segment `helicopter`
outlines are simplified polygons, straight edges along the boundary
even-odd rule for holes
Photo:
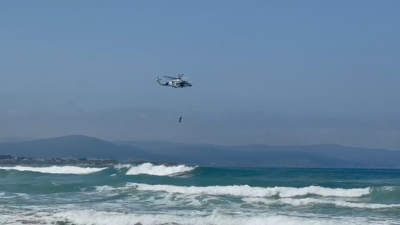
[[[162,80],[161,79],[157,77],[157,81],[160,86],[170,86],[174,88],[181,88],[188,87],[192,87],[192,84],[188,82],[181,79],[182,78],[184,74],[178,74],[178,77],[163,76],[163,77],[170,79],[172,80],[164,83],[160,81]]]

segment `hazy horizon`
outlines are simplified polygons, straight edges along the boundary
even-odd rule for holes
[[[388,116],[384,118],[371,116],[336,117],[294,116],[268,114],[264,112],[215,112],[211,113],[191,112],[182,113],[158,110],[150,110],[126,109],[127,110],[104,111],[91,113],[62,115],[55,113],[51,116],[38,113],[29,115],[22,115],[10,117],[2,122],[3,126],[16,128],[16,135],[0,136],[0,138],[49,138],[73,135],[83,135],[97,138],[108,141],[116,141],[120,140],[129,141],[167,141],[171,142],[228,145],[263,144],[268,145],[302,145],[335,144],[353,147],[376,148],[382,148],[392,150],[400,150],[399,145],[400,140],[395,138],[393,134],[382,128],[389,128],[399,126],[400,118]],[[230,122],[235,120],[246,121],[239,129],[235,129],[236,124]],[[27,122],[16,127],[14,121],[10,119],[19,120],[23,119]],[[179,115],[183,116],[182,124],[178,123]],[[41,133],[41,136],[32,136],[31,133]],[[351,132],[347,131],[356,126],[358,129]],[[43,127],[43,121],[48,121],[47,125]],[[163,129],[155,129],[153,124],[157,124],[157,128]],[[254,136],[245,136],[249,132]],[[135,128],[129,124],[136,124]]]
[[[8,1],[0,3],[0,24],[2,28],[0,60],[0,138],[21,137],[45,138],[76,134],[91,136],[106,140],[162,140],[176,142],[234,145],[241,144],[296,145],[324,144],[328,143],[359,147],[400,150],[400,107],[398,103],[400,76],[400,31],[397,24],[400,20],[399,1],[361,1],[341,2],[295,1],[218,1],[188,2],[184,1],[164,2],[121,1],[117,4],[105,1],[65,2],[44,1],[26,2]],[[180,73],[186,74],[194,87],[179,89],[157,86],[157,76],[174,76]],[[182,123],[177,122],[182,115]]]

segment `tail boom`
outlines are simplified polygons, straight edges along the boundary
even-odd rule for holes
[[[168,86],[168,82],[164,83],[163,83],[159,80],[162,80],[158,78],[157,81],[160,86]]]

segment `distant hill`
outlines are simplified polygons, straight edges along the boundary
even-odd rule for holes
[[[237,146],[233,149],[246,149],[249,151],[256,151],[254,152],[267,151],[294,152],[292,151],[307,153],[315,155],[317,154],[333,161],[335,166],[345,166],[378,167],[400,167],[400,151],[396,151],[381,149],[372,149],[351,147],[331,144],[324,144],[320,145],[296,146],[273,146],[259,145]]]
[[[206,147],[206,146],[211,147],[213,146],[218,147],[217,145],[203,144],[197,144],[181,143],[177,143],[165,141],[113,141],[112,143],[120,145],[126,145],[148,150],[157,150],[164,149],[177,148],[201,146]]]
[[[0,155],[24,156],[27,157],[71,157],[76,158],[80,157],[93,158],[123,159],[125,158],[148,159],[158,160],[162,161],[166,159],[159,155],[130,146],[126,146],[118,145],[105,141],[96,138],[78,135],[69,136],[45,139],[12,143],[0,143]]]
[[[258,144],[235,146],[224,146],[200,144],[186,144],[158,141],[117,141],[114,143],[134,146],[158,154],[167,155],[174,158],[176,162],[191,163],[232,166],[271,166],[322,167],[378,167],[383,168],[387,167],[394,168],[400,168],[400,151],[393,151],[381,149],[371,149],[350,147],[330,144],[323,145],[293,146],[271,146]]]
[[[400,168],[400,151],[392,151],[381,149],[370,149],[349,147],[337,145],[286,146],[272,146],[255,144],[251,145],[233,146],[225,146],[202,144],[192,144],[176,143],[161,141],[115,141],[113,143],[95,138],[79,135],[20,142],[4,143],[0,143],[0,155],[6,155],[32,157],[41,157],[45,158],[54,157],[93,158],[114,159],[118,160],[130,158],[157,162],[182,163],[206,166],[225,166],[266,167],[320,167],[349,168],[347,167],[360,168],[372,167],[381,168]]]

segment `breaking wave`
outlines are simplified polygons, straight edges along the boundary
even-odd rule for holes
[[[22,171],[35,172],[53,174],[77,174],[75,175],[84,174],[88,174],[98,172],[108,168],[92,168],[88,167],[84,168],[85,167],[69,166],[61,166],[41,167],[34,167],[20,166],[16,166],[14,167],[0,167],[0,170],[11,170]]]
[[[298,206],[316,204],[329,204],[334,205],[340,207],[356,208],[371,209],[375,209],[396,208],[400,208],[400,204],[382,204],[366,203],[350,202],[339,200],[328,200],[322,199],[306,198],[296,199],[288,198],[284,198],[276,200],[259,198],[244,198],[243,201],[247,203],[262,203],[267,205],[278,204],[285,204],[287,205]]]
[[[399,224],[398,212],[400,208],[400,174],[396,171],[337,170],[333,171],[321,170],[238,169],[202,167],[188,165],[148,163],[139,163],[121,164],[104,168],[86,168],[71,166],[37,166],[27,165],[0,167],[0,224],[29,224],[100,225],[104,224],[135,225],[226,225],[230,224],[253,225],[280,224],[286,225],[303,224],[323,225],[344,224],[353,225],[376,224]],[[54,175],[52,174],[89,174],[87,175]]]
[[[228,195],[248,197],[269,197],[276,196],[286,198],[291,197],[311,195],[317,195],[327,197],[360,197],[371,193],[371,188],[356,188],[352,189],[332,188],[327,188],[316,186],[312,186],[299,188],[289,187],[253,187],[246,185],[236,186],[238,185],[230,186],[214,186],[200,187],[192,186],[188,187],[184,186],[160,185],[154,185],[134,183],[129,183],[127,185],[141,191],[155,191],[172,193],[191,194],[221,195]]]
[[[195,169],[195,167],[191,167],[184,165],[169,166],[163,165],[155,165],[151,163],[144,163],[136,166],[126,165],[118,165],[114,167],[117,169],[121,169],[123,168],[128,169],[126,173],[126,175],[136,175],[143,174],[159,176],[167,176],[179,174],[187,172],[189,172]]]
[[[39,217],[22,220],[24,222],[51,224],[75,224],[84,225],[88,224],[105,225],[113,224],[124,225],[132,225],[136,224],[147,225],[164,225],[168,224],[185,225],[201,225],[205,224],[222,225],[230,225],[234,224],[249,225],[263,225],[270,224],[293,225],[311,224],[314,225],[337,225],[346,223],[347,224],[364,224],[366,221],[362,218],[348,218],[344,217],[332,218],[320,218],[316,217],[312,218],[290,215],[261,214],[249,216],[244,214],[239,213],[238,215],[228,215],[218,210],[206,214],[193,212],[185,212],[184,215],[178,215],[158,214],[160,215],[111,212],[98,211],[94,210],[69,210],[64,212],[58,212],[51,215],[44,215]],[[381,224],[379,221],[377,224]]]

